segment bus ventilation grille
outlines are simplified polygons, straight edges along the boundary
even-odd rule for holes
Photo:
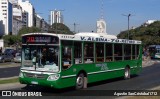
[[[47,77],[43,74],[37,74],[29,73],[25,73],[25,77],[32,78],[45,79]]]

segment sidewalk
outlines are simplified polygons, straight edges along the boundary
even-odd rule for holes
[[[8,63],[10,64],[6,63],[0,63],[0,68],[4,68],[15,67],[20,67],[22,65],[19,63]]]
[[[151,66],[152,65],[156,63],[158,63],[158,61],[153,60],[152,61],[150,57],[143,57],[142,66],[143,67]]]
[[[20,76],[13,76],[13,77],[1,78],[0,79],[1,80],[7,80],[17,78]]]
[[[18,82],[15,83],[4,84],[0,84],[0,90],[4,90],[13,89],[18,87],[19,88],[25,87],[27,85],[21,84]]]

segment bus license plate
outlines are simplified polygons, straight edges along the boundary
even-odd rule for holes
[[[38,82],[34,81],[32,81],[31,84],[38,84]]]

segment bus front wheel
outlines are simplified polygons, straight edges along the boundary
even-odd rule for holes
[[[80,89],[84,88],[84,85],[85,81],[84,80],[85,78],[83,73],[82,73],[80,74],[79,74],[76,80],[76,89]]]
[[[129,67],[126,67],[125,70],[124,75],[124,79],[130,79],[130,71]]]

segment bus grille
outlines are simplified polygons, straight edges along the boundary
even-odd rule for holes
[[[29,73],[25,73],[25,76],[29,78],[33,78],[44,79],[46,78],[46,75],[42,74],[37,74]]]

